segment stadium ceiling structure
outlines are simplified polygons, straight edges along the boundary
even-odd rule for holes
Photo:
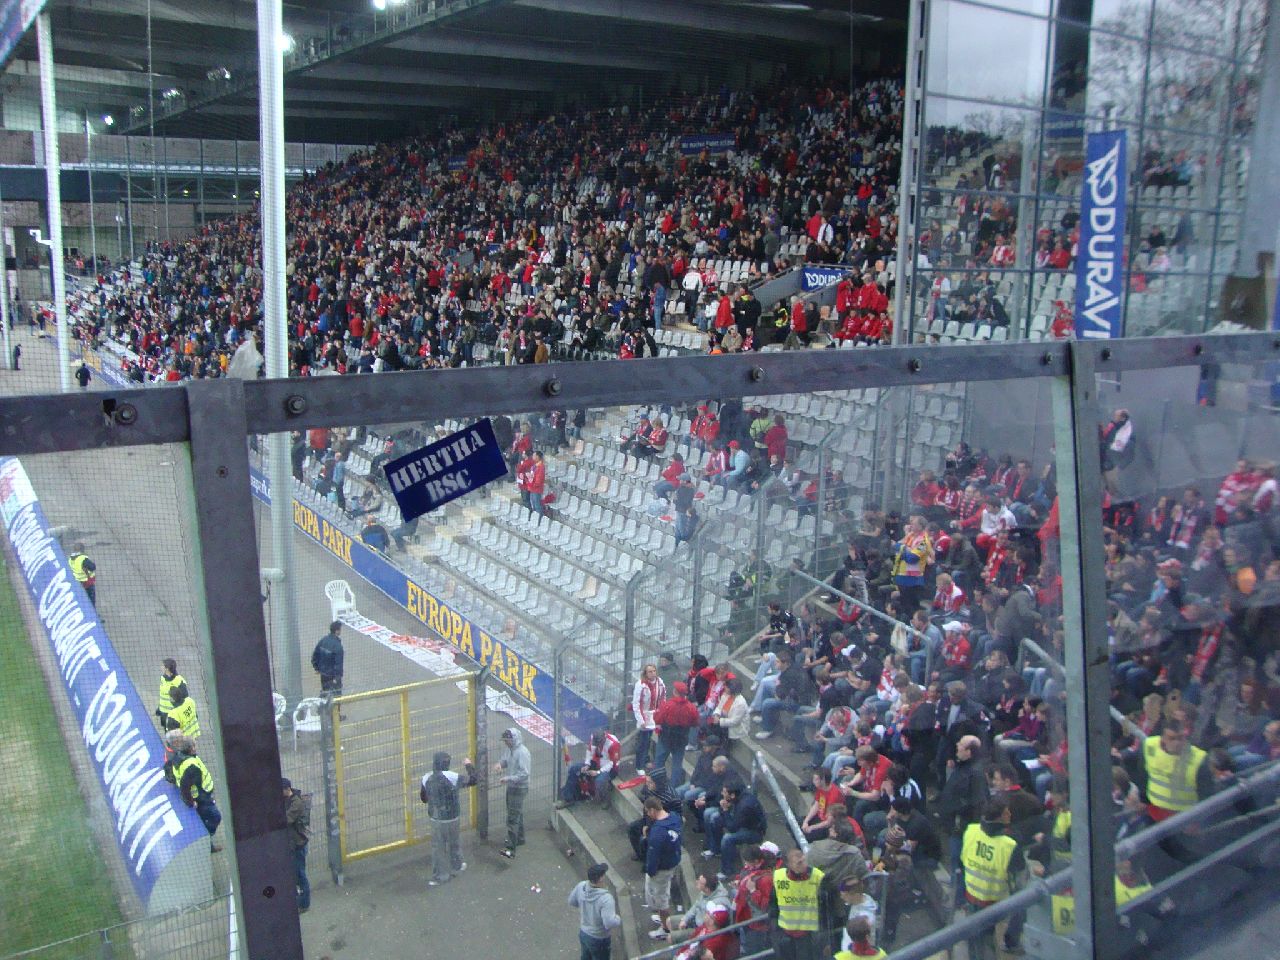
[[[339,134],[344,121],[356,119],[400,129],[434,115],[491,115],[515,106],[550,107],[591,96],[665,94],[675,86],[715,89],[730,79],[742,83],[749,64],[756,70],[816,61],[820,67],[846,62],[851,46],[892,46],[891,60],[900,60],[907,0],[308,0],[284,4],[285,105],[287,123],[306,122],[308,134],[325,124]],[[116,133],[149,131],[179,136],[210,135],[211,128],[249,137],[257,126],[257,21],[255,0],[55,0],[50,6],[60,109],[113,118]],[[22,42],[8,76],[38,82],[34,35]]]

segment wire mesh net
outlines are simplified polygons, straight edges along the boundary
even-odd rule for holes
[[[231,876],[220,820],[230,814],[221,785],[223,768],[194,531],[186,447],[172,446],[119,451],[5,458],[0,466],[5,532],[0,633],[6,670],[5,727],[0,775],[11,806],[1,829],[9,852],[0,950],[7,955],[35,948],[40,956],[70,957],[114,949],[116,955],[146,957],[171,952],[189,928],[191,949],[201,956],[223,956],[227,950]]]

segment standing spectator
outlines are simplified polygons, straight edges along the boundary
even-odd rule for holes
[[[495,765],[495,771],[501,774],[499,782],[506,785],[506,796],[507,828],[506,845],[500,854],[507,859],[514,859],[516,847],[525,844],[523,805],[528,792],[531,769],[531,758],[528,748],[523,745],[521,732],[517,727],[506,728],[501,736],[503,750],[499,763]]]
[[[334,696],[341,696],[344,670],[344,649],[340,635],[342,622],[334,620],[329,626],[329,632],[317,642],[311,657],[311,666],[320,675],[321,693],[332,692]]]
[[[420,798],[428,807],[428,815],[431,820],[432,854],[432,877],[428,882],[429,887],[441,885],[465,870],[467,866],[461,855],[459,828],[460,820],[460,789],[473,786],[477,783],[476,771],[469,757],[464,759],[465,779],[460,778],[458,773],[449,769],[451,758],[447,752],[439,751],[433,755],[433,772],[423,776],[420,788]]]
[[[747,844],[741,850],[744,866],[734,885],[734,906],[733,923],[748,923],[740,929],[741,956],[752,956],[769,948],[771,928],[769,912],[771,904],[774,863],[756,844]]]
[[[631,705],[636,725],[635,765],[637,774],[643,775],[647,770],[650,760],[650,749],[653,733],[657,725],[656,712],[666,697],[665,687],[659,676],[656,664],[649,663],[643,667],[641,676],[634,685]]]
[[[544,513],[543,504],[543,497],[545,493],[546,467],[542,450],[535,450],[532,455],[532,462],[527,481],[527,490],[530,510],[540,515]]]
[[[699,714],[696,706],[687,699],[687,683],[677,681],[674,685],[672,696],[662,702],[655,713],[655,721],[659,729],[655,760],[657,767],[665,769],[669,757],[672,761],[672,768],[669,779],[672,787],[678,790],[685,780],[683,759],[690,740],[691,732],[699,726]]]
[[[1116,409],[1110,422],[1100,430],[1101,464],[1107,488],[1114,494],[1118,492],[1117,485],[1120,470],[1132,463],[1135,453],[1134,438],[1134,430],[1128,409]]]
[[[306,857],[310,834],[311,798],[292,787],[291,781],[283,777],[282,784],[286,825],[290,832],[299,913],[308,912],[310,905],[310,886],[306,871]]]
[[[82,362],[75,372],[74,376],[81,389],[85,390],[92,378],[91,372],[86,363]]]
[[[581,949],[580,960],[610,960],[612,943],[611,936],[612,930],[621,926],[621,920],[617,913],[614,899],[605,882],[608,868],[605,863],[596,863],[588,868],[587,879],[578,883],[568,895],[568,906],[579,908],[580,916],[579,940]]]
[[[681,858],[681,821],[677,813],[666,811],[662,798],[651,796],[644,803],[644,811],[648,822],[645,834],[645,898],[650,907],[656,911],[660,926],[664,926],[670,914],[670,903],[672,878]]]

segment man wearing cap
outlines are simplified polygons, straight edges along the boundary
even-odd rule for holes
[[[306,871],[306,858],[310,832],[310,798],[292,787],[291,781],[287,778],[282,778],[282,786],[286,823],[290,832],[299,913],[308,912],[310,905],[310,886]]]
[[[682,681],[686,679],[687,671],[679,665],[675,654],[667,649],[659,654],[657,666],[659,676],[667,690],[673,690],[677,681]]]
[[[684,783],[685,775],[683,764],[684,753],[690,741],[691,731],[698,727],[700,718],[697,707],[687,699],[688,688],[686,682],[678,681],[673,684],[673,695],[661,703],[655,714],[655,720],[658,727],[658,744],[656,750],[656,766],[666,768],[668,758],[672,758],[672,770],[669,780],[673,788],[678,788]]]
[[[580,960],[610,960],[612,943],[611,936],[612,930],[621,926],[621,920],[617,913],[614,899],[605,882],[608,868],[605,863],[595,863],[587,869],[587,879],[578,883],[568,895],[567,902],[569,906],[578,908],[580,913]]]
[[[716,477],[716,482],[724,487],[726,497],[729,489],[739,489],[745,487],[749,481],[750,456],[741,446],[737,440],[731,440],[728,445],[728,470]]]

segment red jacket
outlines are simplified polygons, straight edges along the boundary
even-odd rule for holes
[[[662,702],[655,714],[655,721],[659,727],[679,727],[692,728],[698,726],[700,717],[696,706],[684,695],[675,695]]]
[[[534,460],[528,476],[528,484],[527,489],[532,493],[540,495],[545,492],[545,485],[546,469],[545,462]]]

